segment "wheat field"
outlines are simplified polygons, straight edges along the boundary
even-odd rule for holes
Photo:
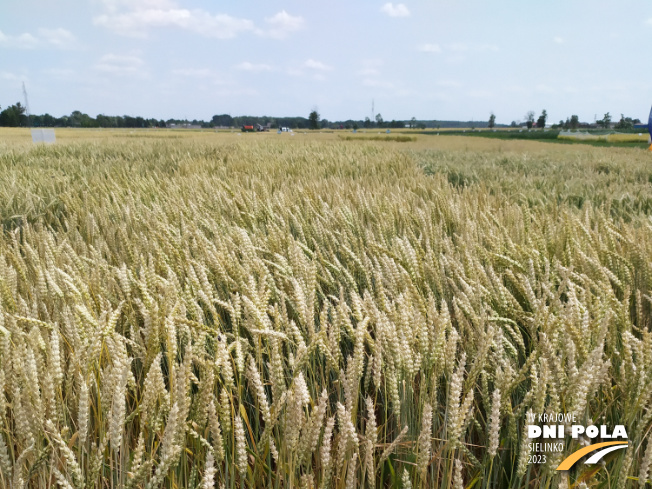
[[[405,142],[342,140],[335,135],[260,135],[58,131],[57,145],[31,147],[26,133],[3,131],[0,156],[0,486],[10,488],[323,488],[386,487],[499,488],[642,487],[652,479],[652,332],[652,175],[649,152],[635,149],[600,148],[455,137],[418,136]],[[583,442],[569,440],[563,453],[549,453],[545,464],[528,464],[527,413],[573,413],[582,424],[625,425],[631,446],[595,466],[578,465],[568,473],[555,472],[556,465]]]

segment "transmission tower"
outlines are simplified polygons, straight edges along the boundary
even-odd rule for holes
[[[27,117],[27,124],[29,128],[31,126],[30,121],[30,111],[27,92],[25,82],[23,82],[22,85],[23,94],[25,102],[25,113]]]

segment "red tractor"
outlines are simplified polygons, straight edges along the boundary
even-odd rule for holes
[[[254,132],[254,126],[252,125],[244,124],[241,129],[242,132]]]

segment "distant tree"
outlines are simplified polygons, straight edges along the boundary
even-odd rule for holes
[[[422,130],[425,129],[426,129],[426,124],[422,122],[418,122],[420,123],[417,123],[417,128]]]
[[[18,101],[17,103],[6,108],[0,113],[0,126],[13,127],[26,126],[28,122],[27,116],[25,114],[25,108]]]
[[[608,112],[604,115],[603,119],[597,121],[597,124],[602,126],[602,127],[606,129],[610,127],[611,121],[611,116],[609,112]]]
[[[495,127],[495,114],[492,112],[490,115],[490,117],[488,122],[488,126],[491,130],[492,129]]]
[[[320,116],[316,108],[310,112],[308,119],[308,128],[312,130],[320,129],[319,128]]]
[[[47,113],[42,116],[42,120],[41,123],[43,127],[54,127],[56,124],[57,119],[48,113]]]
[[[510,125],[510,127],[514,128],[518,126],[517,125],[516,121],[512,121]]]
[[[410,121],[410,128],[416,128],[417,121],[415,117],[412,117]]]
[[[569,127],[570,129],[575,130],[579,127],[579,117],[576,115],[572,115],[569,122]]]
[[[547,111],[544,109],[541,114],[537,120],[537,127],[542,129],[546,127],[545,126],[547,118]]]
[[[211,121],[215,126],[228,127],[232,127],[234,126],[234,122],[233,117],[227,114],[223,114],[221,115],[215,115],[213,116]]]
[[[634,125],[633,119],[629,117],[625,117],[621,112],[621,117],[619,121],[615,126],[615,128],[620,129],[632,129]]]
[[[353,122],[352,126],[353,130],[357,130],[359,127],[359,126],[357,122]]]
[[[384,122],[381,114],[380,113],[375,116],[377,127],[383,127]]]
[[[528,111],[525,116],[526,124],[529,130],[530,129],[533,127],[534,123],[535,112],[533,111]]]

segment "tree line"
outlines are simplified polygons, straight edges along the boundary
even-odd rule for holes
[[[112,116],[101,114],[94,117],[77,110],[68,115],[56,117],[47,113],[40,115],[33,114],[27,115],[25,106],[18,102],[4,108],[0,107],[0,127],[70,127],[93,128],[145,128],[186,127],[190,126],[205,128],[237,128],[242,126],[259,124],[273,128],[287,127],[293,129],[342,129],[379,128],[388,129],[392,128],[437,129],[444,127],[452,128],[471,127],[487,127],[487,123],[479,121],[452,121],[418,120],[414,117],[408,120],[384,120],[380,113],[371,118],[330,121],[320,116],[316,109],[311,112],[307,118],[299,116],[293,117],[255,116],[250,115],[234,116],[227,114],[214,115],[210,120],[167,119],[167,120],[126,115]]]
[[[581,128],[589,128],[600,127],[604,129],[608,129],[612,128],[622,130],[629,130],[634,129],[634,125],[642,122],[637,118],[626,117],[622,113],[620,120],[616,123],[612,124],[612,117],[608,111],[601,120],[596,120],[594,124],[584,122],[580,122],[578,115],[572,115],[564,120],[560,120],[558,124],[551,124],[551,129],[575,130]],[[544,129],[548,118],[547,110],[543,109],[539,117],[535,120],[536,115],[534,111],[528,111],[524,117],[524,123],[528,129],[537,128]],[[488,123],[488,127],[492,129],[495,125],[495,115],[492,111]],[[524,124],[520,122],[512,121],[510,127],[518,127]]]
[[[126,115],[122,116],[107,116],[102,114],[98,115],[94,118],[79,111],[74,111],[69,115],[58,117],[53,116],[47,113],[42,115],[26,114],[26,108],[19,101],[15,104],[11,105],[0,111],[0,126],[5,127],[73,127],[96,128],[102,127],[107,128],[130,128],[153,127],[165,127],[169,123],[176,122],[173,120],[167,121],[159,120],[152,118],[148,119],[141,117],[134,117]]]
[[[427,129],[476,127],[483,128],[508,127],[507,125],[496,124],[496,115],[492,112],[488,121],[452,121],[418,120],[414,117],[408,120],[397,120],[385,121],[381,114],[375,114],[373,118],[367,117],[358,120],[350,119],[339,121],[331,121],[321,118],[316,108],[312,110],[307,118],[299,116],[290,117],[254,116],[247,115],[233,116],[226,114],[215,115],[209,120],[159,119],[125,115],[119,116],[111,116],[100,114],[94,117],[77,110],[68,115],[56,117],[46,113],[42,115],[26,114],[25,106],[18,102],[0,110],[0,127],[70,127],[93,128],[158,128],[172,127],[231,128],[257,124],[274,128],[287,127],[293,129],[343,129],[400,128]],[[622,130],[631,129],[641,121],[622,115],[619,121],[613,125],[610,113],[606,113],[601,120],[596,121],[597,125],[606,128],[613,127]],[[534,111],[527,111],[524,123],[528,128],[544,128],[548,117],[547,113],[544,109],[537,119]],[[573,115],[552,125],[552,129],[577,129],[592,126],[587,123],[580,123],[578,115]],[[510,127],[519,127],[522,122],[512,121]]]

